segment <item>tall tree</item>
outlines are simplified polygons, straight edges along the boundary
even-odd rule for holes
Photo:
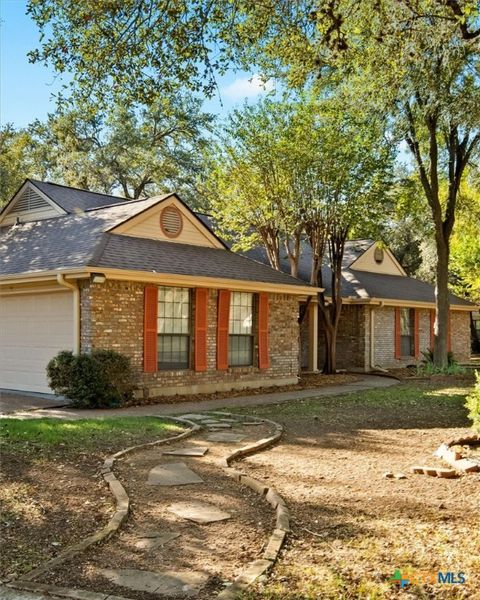
[[[199,202],[196,185],[203,168],[201,157],[213,117],[201,111],[201,101],[176,96],[173,100],[161,99],[149,106],[135,109],[116,106],[105,114],[76,108],[51,114],[46,122],[36,121],[20,133],[6,128],[5,133],[8,149],[2,162],[16,160],[16,167],[8,174],[13,183],[4,192],[7,198],[27,175],[108,194],[114,193],[133,199],[168,191],[176,191],[195,206]]]
[[[291,102],[266,100],[256,105],[234,113],[227,128],[228,138],[220,146],[212,172],[213,185],[213,207],[222,228],[242,240],[236,246],[246,250],[259,242],[264,244],[272,267],[280,269],[279,252],[288,257],[291,275],[297,276],[299,258],[306,243],[311,245],[311,283],[320,287],[326,284],[321,266],[325,260],[329,267],[330,291],[319,294],[319,304],[324,325],[326,348],[325,373],[336,372],[336,338],[342,306],[341,279],[345,243],[352,231],[363,232],[367,227],[385,217],[384,193],[389,183],[391,156],[388,145],[383,142],[381,125],[341,114],[336,104],[329,100],[320,102],[315,98],[300,98]]]
[[[138,101],[158,96],[162,90],[185,84],[211,94],[215,89],[215,72],[222,71],[233,60],[244,66],[260,65],[264,73],[285,77],[288,84],[299,85],[337,70],[354,94],[355,101],[366,111],[385,114],[399,138],[407,143],[422,184],[434,227],[437,254],[436,279],[436,312],[434,361],[438,367],[447,365],[448,281],[449,244],[455,220],[458,192],[467,164],[475,159],[480,143],[480,79],[479,75],[480,9],[477,0],[347,0],[281,2],[251,2],[247,0],[217,0],[207,3],[190,0],[125,0],[100,4],[95,0],[29,0],[29,11],[44,32],[51,30],[40,49],[31,55],[32,60],[48,60],[61,72],[70,70],[74,75],[74,92],[79,97],[95,96],[99,101],[118,95]],[[447,196],[442,198],[438,184],[443,172],[448,180]]]

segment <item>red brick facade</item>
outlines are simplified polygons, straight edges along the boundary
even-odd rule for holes
[[[197,393],[269,385],[280,385],[297,382],[299,363],[298,298],[292,295],[280,294],[269,294],[269,368],[260,370],[257,366],[229,368],[225,371],[218,371],[216,365],[217,302],[218,290],[212,289],[208,290],[207,329],[207,369],[199,373],[193,370],[194,350],[193,338],[191,346],[191,368],[187,370],[143,372],[144,283],[108,280],[103,284],[96,284],[86,281],[81,284],[81,351],[88,351],[94,348],[109,348],[130,356],[138,375],[139,395],[143,396],[182,393]],[[255,340],[254,365],[258,365],[258,340]]]

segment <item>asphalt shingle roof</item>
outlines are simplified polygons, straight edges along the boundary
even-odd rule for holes
[[[14,225],[0,228],[0,276],[61,269],[90,267],[126,269],[157,273],[179,274],[202,277],[227,278],[238,280],[297,286],[305,286],[304,282],[289,275],[225,249],[218,249],[107,233],[110,229],[171,195],[167,194],[163,197],[123,203],[82,213]]]
[[[346,243],[342,272],[341,286],[342,297],[367,301],[371,298],[405,301],[435,303],[434,289],[432,285],[411,277],[391,275],[356,270],[350,267],[358,257],[362,255],[374,242],[373,240],[366,239],[362,240],[351,240]],[[310,282],[311,250],[309,246],[304,244],[299,262],[298,277],[306,282]],[[327,296],[331,295],[331,270],[325,264],[322,268],[322,285]],[[268,260],[266,252],[263,248],[255,248],[244,253],[246,256],[267,264]],[[474,306],[470,302],[450,294],[450,304],[455,305]],[[281,255],[280,262],[282,271],[290,272],[290,265],[287,257]]]
[[[98,193],[83,190],[49,182],[44,182],[32,179],[30,180],[33,184],[68,213],[73,215],[79,211],[85,211],[115,204],[129,202],[126,198]]]

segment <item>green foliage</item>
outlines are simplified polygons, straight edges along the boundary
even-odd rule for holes
[[[235,240],[237,248],[245,250],[261,242],[266,248],[272,265],[277,268],[279,254],[286,254],[293,264],[298,257],[300,239],[310,239],[309,231],[317,227],[327,232],[334,228],[357,234],[371,233],[387,215],[385,196],[391,177],[391,154],[389,144],[384,141],[381,122],[363,119],[360,113],[341,110],[339,101],[330,97],[320,100],[314,95],[302,95],[293,99],[275,100],[269,98],[232,113],[223,130],[221,140],[210,157],[210,175],[207,186],[213,210],[224,233]],[[283,243],[285,252],[279,248]]]
[[[476,382],[474,388],[468,396],[465,406],[469,411],[469,417],[472,421],[472,426],[474,430],[478,433],[480,433],[480,372],[476,370]]]
[[[64,395],[72,401],[72,405],[81,408],[92,408],[120,406],[132,399],[134,387],[134,374],[129,358],[112,350],[97,349],[91,352],[75,355],[70,351],[62,351],[47,364],[47,373],[50,385],[57,394]]]
[[[122,195],[132,199],[173,191],[178,193],[195,207],[198,200],[196,181],[202,172],[201,151],[207,145],[206,135],[212,123],[212,116],[202,112],[200,101],[179,94],[174,98],[163,97],[148,107],[127,108],[116,104],[103,114],[95,110],[92,106],[72,109],[51,114],[45,122],[36,121],[23,130],[17,131],[7,127],[2,134],[2,152],[0,171],[8,173],[7,184],[0,192],[2,199],[7,200],[20,185],[25,177],[51,180],[63,184],[108,194]]]
[[[32,144],[31,135],[25,130],[15,130],[11,123],[0,127],[0,180],[2,184],[0,187],[0,209],[17,190],[26,176],[33,176],[37,174],[29,150]]]
[[[466,369],[460,366],[454,357],[453,352],[449,351],[447,355],[447,367],[437,367],[434,363],[434,354],[431,348],[421,352],[424,358],[421,365],[417,368],[418,374],[431,375],[439,374],[450,375],[466,374]]]

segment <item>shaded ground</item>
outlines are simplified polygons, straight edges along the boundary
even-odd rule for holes
[[[240,444],[230,444],[208,441],[211,432],[205,431],[179,443],[138,451],[118,461],[114,469],[130,496],[132,509],[128,520],[120,533],[109,540],[82,553],[81,561],[76,558],[43,577],[42,582],[114,594],[140,600],[158,600],[163,595],[131,590],[112,583],[102,576],[101,569],[139,569],[143,571],[157,572],[165,570],[199,572],[205,573],[209,579],[197,597],[206,600],[215,597],[227,582],[231,581],[239,574],[246,563],[261,556],[264,544],[274,527],[274,513],[266,502],[259,499],[257,494],[226,475],[218,464],[218,460],[234,448],[271,434],[271,426],[234,427],[228,431],[246,435]],[[150,486],[146,484],[149,472],[155,465],[184,461],[205,483],[168,487]],[[231,519],[207,524],[199,524],[180,518],[167,510],[171,503],[185,500],[207,502],[231,514]],[[138,549],[135,545],[142,533],[152,529],[157,531],[179,534],[177,538],[154,550]],[[162,455],[162,451],[185,446],[209,446],[206,456],[196,458],[178,457]],[[182,593],[174,598],[184,598]]]
[[[251,413],[274,418],[286,426],[287,433],[281,444],[271,450],[244,460],[242,468],[258,478],[267,476],[285,498],[292,512],[293,533],[271,577],[266,584],[260,584],[245,598],[275,600],[411,598],[480,598],[480,475],[475,474],[450,480],[410,475],[409,469],[412,464],[444,465],[432,457],[432,453],[443,440],[456,436],[468,426],[463,402],[471,380],[439,379],[432,382],[414,382],[383,390],[375,390],[347,396],[260,407]],[[419,576],[442,571],[465,572],[467,584],[416,585],[400,591],[397,584],[388,581],[396,569],[409,569]],[[386,471],[407,473],[406,480],[387,480],[383,476]]]
[[[0,577],[13,573],[22,574],[54,556],[63,549],[93,532],[106,523],[113,510],[112,497],[97,470],[106,456],[129,445],[152,440],[182,431],[177,426],[157,418],[148,419],[126,418],[90,421],[62,422],[54,419],[26,420],[0,419],[0,537],[2,548],[0,555]]]

